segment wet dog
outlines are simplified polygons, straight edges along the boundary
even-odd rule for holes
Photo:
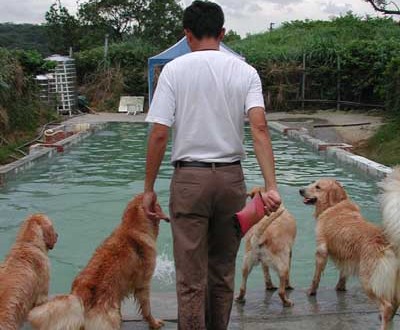
[[[398,308],[400,300],[399,265],[400,221],[400,168],[396,168],[381,184],[383,191],[382,200],[384,228],[383,229],[365,220],[361,214],[358,206],[350,200],[340,183],[332,179],[321,179],[300,190],[300,194],[304,197],[304,203],[315,205],[316,229],[316,240],[317,244],[315,273],[308,294],[316,295],[322,273],[329,257],[333,260],[340,272],[339,280],[336,286],[336,290],[341,291],[346,289],[346,279],[350,276],[358,276],[362,286],[369,297],[378,303],[380,309],[382,324],[381,329],[387,329],[388,324]]]
[[[282,205],[277,211],[268,216],[266,216],[247,233],[245,237],[245,253],[242,268],[242,282],[239,295],[237,296],[236,301],[243,302],[245,296],[247,279],[253,267],[259,263],[261,263],[264,274],[265,284],[267,290],[277,290],[272,282],[269,270],[270,266],[278,273],[280,282],[279,289],[279,295],[285,308],[293,305],[292,301],[287,298],[286,289],[292,289],[289,279],[292,250],[296,235],[296,222],[293,216]],[[255,194],[262,190],[261,188],[255,188],[248,194],[252,199]]]
[[[26,319],[30,310],[34,307],[46,302],[48,298],[50,271],[50,266],[48,256],[48,250],[53,248],[57,240],[57,234],[54,229],[51,220],[43,214],[34,214],[27,218],[20,227],[16,240],[5,260],[0,266],[0,329],[5,330],[10,330],[19,329]]]
[[[67,295],[57,296],[47,303],[32,310],[29,316],[29,320],[34,329],[47,330],[77,330],[81,329],[90,330],[110,330],[121,329],[121,315],[120,310],[122,300],[132,294],[139,304],[142,315],[151,328],[159,328],[163,325],[163,321],[155,319],[151,314],[150,303],[150,282],[154,271],[156,260],[156,241],[159,229],[159,220],[153,221],[146,217],[142,207],[143,195],[139,195],[128,204],[123,215],[121,223],[107,239],[98,247],[87,265],[73,281],[71,294]]]

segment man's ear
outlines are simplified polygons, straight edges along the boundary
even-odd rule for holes
[[[193,41],[193,32],[192,34],[191,30],[187,29],[184,29],[185,37],[186,35],[187,40],[189,43]]]
[[[222,28],[220,33],[218,37],[219,41],[222,41],[225,35],[226,29],[224,28]]]

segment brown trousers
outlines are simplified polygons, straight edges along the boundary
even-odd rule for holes
[[[205,168],[186,167],[176,168],[171,183],[170,211],[174,248],[178,305],[178,330],[201,330],[205,329],[214,330],[227,329],[232,306],[234,290],[235,261],[240,242],[240,237],[235,221],[234,214],[244,206],[246,198],[246,189],[241,165],[230,165],[221,167]]]

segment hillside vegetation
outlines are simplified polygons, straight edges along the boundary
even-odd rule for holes
[[[242,40],[232,32],[233,38],[225,40],[228,45],[246,57],[247,61],[258,69],[262,80],[268,109],[289,111],[302,106],[302,90],[304,86],[305,109],[326,108],[336,108],[335,101],[340,93],[340,100],[365,104],[368,108],[345,104],[341,105],[342,109],[374,109],[374,105],[386,116],[391,124],[381,129],[386,131],[362,150],[376,160],[385,159],[379,151],[384,150],[393,150],[393,147],[373,147],[385,143],[390,143],[398,134],[400,111],[400,25],[391,19],[375,18],[360,18],[350,14],[328,21],[295,21],[283,24],[280,28],[266,33],[251,35]],[[116,110],[120,95],[147,95],[147,59],[165,48],[155,41],[153,39],[131,35],[124,36],[122,41],[111,40],[107,58],[104,57],[104,47],[86,43],[84,49],[75,53],[80,91],[89,98],[93,109],[108,111]],[[43,68],[44,61],[38,52],[0,49],[0,132],[32,131],[45,115],[36,98],[32,77]],[[53,25],[57,23],[60,30],[64,29],[64,21],[77,23],[67,12],[61,12],[52,7],[54,16]],[[389,164],[400,163],[400,154],[385,162]],[[305,59],[306,67],[303,71],[303,59]],[[301,86],[305,72],[305,85]],[[58,45],[65,50],[65,45]],[[2,37],[0,27],[0,43]]]
[[[15,153],[15,148],[36,135],[36,130],[38,126],[54,117],[55,113],[41,104],[38,97],[37,88],[33,80],[33,76],[39,72],[47,69],[48,63],[44,61],[41,55],[35,51],[10,51],[0,47],[0,164],[5,163],[15,157],[20,156],[20,152]]]
[[[386,95],[386,86],[392,73],[388,69],[391,61],[399,56],[400,46],[400,26],[391,19],[372,18],[364,19],[349,14],[330,21],[297,21],[286,23],[280,28],[270,33],[253,35],[233,44],[233,48],[246,56],[247,60],[258,68],[261,73],[266,93],[270,95],[272,109],[291,109],[290,101],[301,98],[300,94],[303,60],[304,55],[306,62],[306,76],[305,99],[318,99],[335,100],[337,96],[337,83],[340,78],[340,91],[342,100],[366,103],[384,103]],[[294,103],[295,108],[300,104]]]
[[[46,28],[44,25],[25,24],[0,23],[0,47],[11,49],[30,50],[35,50],[42,54],[46,56],[50,54],[48,42],[48,38]]]
[[[273,110],[285,110],[298,109],[301,105],[301,93],[304,55],[306,60],[305,79],[305,99],[320,100],[336,100],[339,92],[342,100],[382,106],[377,108],[388,121],[367,144],[356,151],[362,155],[388,165],[400,164],[400,25],[391,19],[381,18],[371,18],[363,19],[350,14],[330,21],[296,21],[285,23],[282,27],[271,32],[253,35],[229,45],[237,51],[245,56],[248,62],[254,65],[260,73],[268,107]],[[306,108],[336,107],[335,103],[304,102]],[[370,110],[375,108],[368,106],[355,107],[344,104],[341,109],[351,109]]]

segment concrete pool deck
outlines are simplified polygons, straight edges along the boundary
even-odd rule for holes
[[[261,290],[257,291],[250,291],[246,297],[245,305],[234,302],[229,329],[245,329],[258,330],[267,329],[294,330],[377,330],[380,325],[378,306],[371,302],[364,294],[360,288],[351,288],[345,292],[337,292],[332,288],[321,288],[316,297],[308,297],[305,290],[296,289],[289,293],[290,297],[294,302],[294,306],[290,308],[283,308],[277,292],[273,292]],[[176,329],[176,298],[174,293],[154,293],[151,300],[152,306],[152,312],[154,317],[163,319],[166,323],[163,329]],[[138,329],[149,329],[136,313],[137,308],[130,302],[123,305],[122,313],[124,322],[122,328],[123,330]],[[400,329],[400,317],[397,313],[390,328],[395,329]]]

